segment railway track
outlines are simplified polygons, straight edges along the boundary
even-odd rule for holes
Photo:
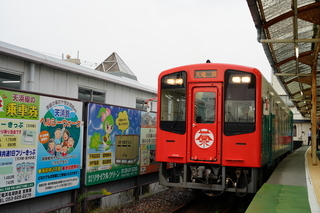
[[[230,194],[226,193],[218,197],[214,197],[203,194],[187,201],[187,202],[173,210],[169,213],[199,213],[197,212],[206,213],[218,212],[221,213],[244,213],[252,200],[253,196],[249,195],[243,198],[237,197],[232,194]]]
[[[197,194],[197,197],[190,189],[186,190],[186,189],[173,188],[162,192],[146,197],[134,202],[128,203],[130,204],[105,209],[101,209],[101,211],[95,211],[101,213],[151,213],[149,212],[158,213],[203,213],[244,213],[249,205],[254,195],[250,194],[242,198],[238,197],[233,193],[225,193],[219,196],[211,196],[204,194]]]

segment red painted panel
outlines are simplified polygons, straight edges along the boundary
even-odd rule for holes
[[[186,163],[186,146],[187,148],[186,139],[186,135],[182,135],[168,132],[164,131],[158,130],[157,134],[156,153],[156,161],[163,162],[182,163]]]
[[[261,167],[261,142],[260,135],[257,130],[253,133],[233,136],[223,136],[223,153],[222,151],[223,158],[222,163],[224,166],[228,166],[251,167]]]

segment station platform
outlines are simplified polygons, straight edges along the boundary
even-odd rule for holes
[[[260,189],[257,193],[245,213],[287,213],[320,213],[320,163],[317,156],[317,166],[312,165],[311,149],[310,146],[302,146],[282,160],[269,179]],[[319,156],[320,152],[317,153]]]

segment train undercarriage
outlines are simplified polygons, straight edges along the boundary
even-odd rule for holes
[[[161,163],[160,167],[159,176],[159,180],[160,184],[165,186],[174,187],[188,188],[196,190],[201,190],[208,194],[208,195],[215,196],[219,195],[225,192],[233,192],[242,197],[249,193],[256,193],[262,184],[262,168],[229,167],[217,165],[203,164],[178,164],[173,168],[167,170],[167,163]]]

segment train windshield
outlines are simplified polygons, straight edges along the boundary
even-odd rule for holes
[[[184,134],[186,130],[186,84],[187,86],[186,77],[186,72],[182,71],[164,76],[161,80],[161,99],[160,122],[160,128],[163,130],[180,134]]]
[[[225,101],[224,134],[228,136],[235,135],[250,133],[255,131],[255,108],[256,80],[255,76],[251,73],[241,71],[233,70],[227,70],[225,73],[225,95],[224,99]]]

